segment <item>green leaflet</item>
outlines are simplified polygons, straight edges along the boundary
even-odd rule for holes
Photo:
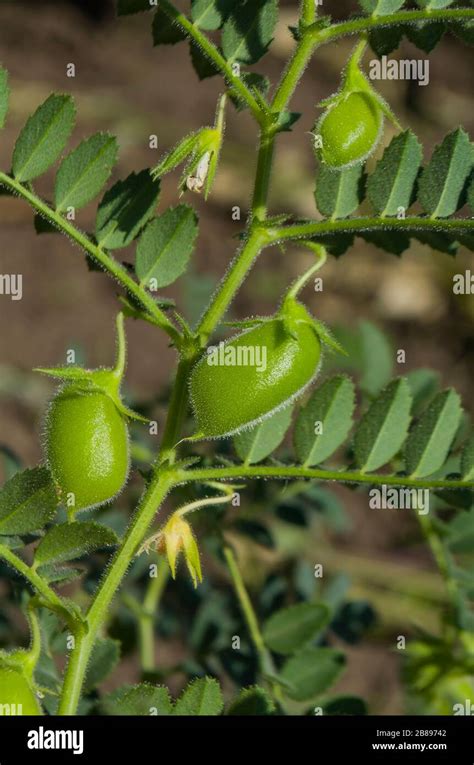
[[[410,421],[410,413],[412,400],[408,384],[405,379],[396,379],[390,383],[374,401],[358,425],[354,437],[354,451],[357,464],[362,472],[371,472],[381,467],[387,463],[397,454],[406,438]]]
[[[109,177],[116,162],[117,156],[117,143],[116,138],[106,133],[98,133],[80,143],[63,161],[58,170],[55,185],[55,207],[58,212],[65,212],[68,208],[79,209],[86,205],[97,196]]]
[[[143,683],[133,686],[127,685],[109,694],[102,698],[100,704],[106,714],[125,716],[131,715],[150,716],[164,716],[172,714],[173,709],[168,689],[163,686],[154,686],[148,683]]]
[[[35,468],[26,470],[13,476],[3,487],[0,492],[0,535],[20,535],[39,530],[49,522],[56,513],[58,501],[54,486],[49,471],[45,468]]]
[[[452,552],[463,554],[462,553],[472,554],[474,547],[474,509],[469,510],[471,511],[459,513],[452,519],[448,526],[448,530],[447,543]]]
[[[432,474],[441,468],[447,456],[461,419],[462,412],[459,395],[451,388],[438,394],[420,418],[411,431],[405,447],[406,470],[411,477],[423,478]]]
[[[46,172],[56,161],[65,147],[73,130],[75,121],[75,106],[71,96],[51,94],[27,121],[16,142],[13,155],[12,164],[13,175],[18,181],[23,182],[32,180]]]
[[[96,642],[94,646],[88,666],[84,686],[84,693],[88,693],[105,680],[110,673],[114,670],[118,663],[120,658],[120,641],[109,638],[99,638]]]
[[[280,673],[283,679],[289,686],[285,691],[286,695],[295,700],[302,701],[311,699],[322,693],[336,681],[345,666],[345,658],[343,652],[330,648],[315,648],[311,647],[302,650],[287,660]]]
[[[359,0],[362,9],[368,14],[380,16],[385,15],[389,15],[399,10],[404,3],[405,0]]]
[[[190,683],[176,702],[172,715],[185,716],[189,715],[196,716],[216,716],[221,714],[224,704],[221,690],[219,684],[214,678],[206,677],[194,680]]]
[[[357,165],[341,171],[332,170],[329,166],[321,163],[318,175],[315,193],[315,200],[320,213],[329,218],[338,219],[347,217],[357,209],[363,198],[363,165]]]
[[[243,0],[237,4],[224,25],[222,35],[222,44],[223,52],[228,61],[236,61],[246,64],[254,64],[265,54],[272,40],[278,16],[277,0]]]
[[[287,407],[275,413],[272,417],[257,425],[250,430],[244,431],[233,438],[234,447],[241,460],[247,465],[258,463],[275,451],[281,443],[291,423],[293,407]]]
[[[372,396],[378,394],[389,381],[392,375],[394,354],[391,344],[385,335],[372,323],[364,320],[359,324],[361,377],[360,382],[361,389]]]
[[[192,65],[199,79],[202,80],[218,75],[220,71],[214,63],[204,52],[200,46],[195,43],[191,38],[189,41],[189,48]]]
[[[221,28],[229,14],[237,4],[237,0],[191,0],[191,16],[194,24],[204,30],[212,31]]]
[[[6,116],[8,112],[9,99],[9,95],[10,91],[8,83],[8,72],[2,67],[0,67],[0,129],[4,127]]]
[[[195,240],[198,232],[197,217],[193,209],[187,205],[180,205],[175,208],[170,208],[164,213],[153,220],[147,227],[139,239],[136,255],[136,273],[142,284],[149,285],[151,279],[155,279],[157,288],[167,286],[175,281],[185,270],[194,247]]]
[[[427,53],[431,52],[441,40],[446,30],[446,25],[442,22],[420,22],[406,25],[405,30],[406,37],[415,45],[422,50]]]
[[[416,415],[420,412],[439,390],[440,382],[440,377],[438,373],[428,368],[419,368],[407,374],[406,378],[409,384],[413,400],[412,411],[412,415]]]
[[[385,149],[382,159],[378,162],[374,171],[369,177],[367,185],[367,195],[376,213],[382,216],[397,215],[400,206],[406,211],[411,204],[415,182],[422,159],[422,146],[410,129],[393,138],[389,146]]]
[[[433,10],[445,8],[452,4],[454,0],[416,0],[417,4],[422,8]]]
[[[187,35],[181,28],[170,19],[165,12],[158,7],[154,15],[152,25],[153,44],[156,46],[164,44],[169,44],[173,45],[186,39]]]
[[[111,529],[96,522],[82,522],[66,523],[53,526],[42,539],[35,552],[35,565],[53,564],[62,563],[80,557],[97,549],[113,546],[119,542],[118,537]]]
[[[442,143],[435,148],[430,162],[421,175],[419,182],[419,190],[418,197],[424,209],[434,218],[441,218],[451,216],[458,208],[461,194],[466,180],[470,174],[473,164],[473,149],[469,137],[461,127],[445,137]]]
[[[133,241],[153,215],[154,209],[158,201],[160,190],[160,182],[152,178],[150,170],[146,169],[137,174],[133,172],[124,180],[118,181],[104,196],[98,208],[96,220],[96,239],[101,248],[114,249],[125,247]]]
[[[264,716],[273,714],[275,711],[275,704],[265,689],[257,686],[243,689],[236,698],[232,701],[225,714],[232,716]]]
[[[466,443],[464,447],[461,459],[461,472],[463,480],[470,481],[474,481],[474,434],[473,432],[469,439]]]
[[[316,638],[316,637],[327,624],[330,618],[329,608],[325,604],[317,603],[300,603],[280,610],[272,614],[263,626],[263,635],[265,643],[271,650],[281,654],[291,654],[300,649]]]
[[[296,454],[300,462],[309,467],[319,464],[332,455],[344,441],[352,425],[352,418],[355,402],[355,395],[353,383],[349,378],[341,375],[333,377],[325,382],[313,392],[308,402],[300,411],[296,421],[294,439]]]

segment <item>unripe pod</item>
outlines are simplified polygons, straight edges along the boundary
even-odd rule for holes
[[[63,500],[67,502],[69,495],[73,495],[73,509],[77,511],[93,507],[112,500],[123,488],[127,480],[130,462],[127,423],[111,398],[105,393],[98,391],[86,392],[73,383],[62,388],[52,401],[47,417],[46,448],[47,462]]]
[[[365,92],[354,92],[332,106],[323,114],[317,128],[322,140],[321,155],[324,162],[329,166],[340,170],[365,160],[375,149],[380,139],[383,123],[383,112],[378,103]]]
[[[0,663],[0,709],[7,710],[9,715],[23,715],[28,716],[41,715],[42,711],[37,698],[28,680],[19,667],[14,667],[7,664]]]
[[[268,417],[300,395],[316,376],[321,356],[321,345],[312,318],[303,305],[291,300],[277,316],[237,335],[202,357],[193,370],[190,382],[190,392],[199,432],[195,437],[212,438],[227,436],[249,427]],[[247,359],[260,360],[260,364],[256,363],[239,364],[239,360]]]

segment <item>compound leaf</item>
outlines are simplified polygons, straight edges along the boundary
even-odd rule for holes
[[[369,177],[367,185],[367,195],[375,211],[381,216],[396,215],[400,207],[407,209],[411,204],[414,186],[422,158],[422,147],[418,140],[410,129],[394,137],[376,166],[375,170]]]
[[[27,121],[16,142],[12,162],[12,169],[14,177],[21,182],[32,180],[45,172],[57,160],[67,143],[73,130],[75,119],[75,108],[73,100],[70,96],[51,94]]]
[[[35,468],[26,470],[13,476],[3,487],[0,492],[0,535],[20,535],[39,530],[52,519],[56,512],[58,501],[54,485],[49,472],[46,468]]]
[[[355,402],[354,386],[351,380],[341,374],[326,381],[314,391],[306,405],[300,409],[296,422],[294,440],[296,453],[299,461],[305,465],[310,467],[320,463],[333,454],[344,441],[352,425],[352,418]]]
[[[430,162],[420,176],[418,198],[424,209],[434,218],[448,217],[457,210],[465,182],[469,176],[473,165],[473,149],[468,135],[461,127],[446,136],[442,143],[435,148]]]
[[[114,531],[96,522],[77,522],[60,524],[52,527],[42,539],[35,552],[35,564],[39,566],[46,564],[57,564],[80,557],[97,549],[116,545],[119,540]]]
[[[459,395],[451,388],[437,395],[412,429],[406,444],[405,450],[406,470],[410,476],[421,478],[432,474],[441,468],[446,458],[460,423],[462,412]]]
[[[195,240],[198,232],[197,217],[195,212],[189,205],[180,205],[175,208],[170,208],[151,222],[147,227],[139,239],[136,256],[136,273],[142,284],[149,284],[151,279],[155,279],[157,288],[165,287],[174,282],[185,270],[194,247]]]
[[[117,143],[116,138],[106,133],[98,133],[80,143],[63,161],[58,170],[55,186],[55,207],[58,212],[63,212],[69,208],[78,209],[86,205],[97,196],[109,177],[117,158]]]
[[[370,472],[379,468],[391,460],[400,449],[406,437],[410,421],[410,414],[412,399],[408,384],[405,379],[396,379],[387,386],[371,405],[359,424],[354,435],[354,449],[356,461],[362,472]]]
[[[109,249],[116,249],[125,247],[133,241],[153,215],[153,212],[158,200],[160,189],[159,180],[153,180],[149,170],[146,169],[137,174],[132,172],[125,180],[118,181],[104,196],[98,208],[96,223],[96,239],[100,246]]]

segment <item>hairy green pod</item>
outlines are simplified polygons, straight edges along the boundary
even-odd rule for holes
[[[1,714],[32,716],[42,714],[41,706],[28,679],[19,667],[11,666],[0,661],[0,706]]]
[[[53,399],[48,410],[46,429],[46,454],[47,462],[62,499],[68,506],[71,499],[75,511],[88,509],[110,501],[120,493],[127,481],[130,463],[127,421],[107,393],[96,390],[87,391],[73,382],[64,386]]]
[[[312,318],[306,309],[294,299],[285,303],[280,313],[237,335],[207,352],[194,367],[190,381],[190,393],[199,431],[195,438],[214,438],[228,436],[250,427],[273,414],[279,409],[289,404],[300,395],[316,376],[321,358],[321,344]],[[245,359],[253,359],[255,363],[238,364]]]
[[[362,162],[370,156],[375,149],[381,137],[384,117],[383,112],[378,102],[367,93],[363,92],[353,92],[328,108],[319,121],[316,131],[321,137],[320,155],[324,162],[330,167],[341,170],[357,163]]]

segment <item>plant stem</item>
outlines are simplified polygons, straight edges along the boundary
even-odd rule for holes
[[[154,626],[160,602],[169,578],[170,570],[166,559],[157,555],[157,575],[150,579],[146,592],[138,622],[140,641],[140,647],[141,663],[143,671],[153,671],[155,668],[155,639]]]
[[[14,568],[29,581],[32,586],[43,598],[46,606],[52,610],[60,614],[70,625],[77,621],[77,616],[68,608],[66,604],[34,569],[27,564],[9,548],[0,543],[0,558],[2,558]]]
[[[261,134],[258,155],[253,198],[252,203],[251,218],[260,221],[264,221],[267,213],[267,205],[274,151],[275,136],[263,131]]]
[[[372,231],[385,230],[421,231],[428,230],[439,231],[468,232],[474,230],[474,219],[467,218],[449,219],[434,219],[414,216],[403,219],[372,217],[367,217],[322,221],[309,221],[299,224],[277,227],[269,225],[267,232],[272,244],[277,244],[286,241],[296,240],[301,238],[314,237],[339,232],[359,234]]]
[[[200,468],[178,471],[176,478],[176,483],[202,482],[237,479],[273,478],[282,480],[289,479],[300,479],[304,478],[325,481],[334,481],[352,484],[387,485],[417,488],[447,489],[460,488],[474,488],[474,481],[419,479],[393,475],[373,474],[367,474],[355,471],[333,471],[301,466],[290,466],[280,465],[276,466],[258,465],[253,466],[238,465],[230,467],[220,467]]]
[[[123,266],[98,246],[94,245],[89,238],[35,194],[20,183],[6,174],[0,171],[0,186],[4,186],[9,189],[24,200],[37,212],[62,233],[68,237],[102,266],[105,271],[120,283],[123,288],[135,297],[146,310],[155,323],[167,333],[178,348],[181,342],[181,334],[142,286],[135,282]]]
[[[289,62],[274,96],[271,106],[272,111],[276,112],[281,111],[286,108],[301,78],[318,42],[314,35],[310,33],[311,28],[307,28],[303,34]]]
[[[87,668],[99,629],[132,559],[140,545],[158,509],[175,483],[175,475],[170,471],[157,471],[154,476],[145,493],[125,537],[96,593],[87,613],[88,631],[80,630],[76,635],[76,644],[70,655],[65,674],[59,709],[59,715],[72,715],[76,713]]]
[[[323,29],[316,23],[306,31],[311,35],[318,46],[348,35],[364,33],[383,27],[427,21],[464,21],[474,19],[474,10],[464,8],[460,9],[420,10],[399,11],[385,16],[373,16],[361,17],[345,22],[337,23]]]
[[[266,120],[266,114],[242,79],[233,72],[231,64],[227,61],[210,39],[168,0],[160,0],[160,8],[170,19],[184,30],[194,40],[207,56],[211,60],[241,97],[247,104],[253,115],[259,124],[264,124]]]
[[[314,22],[316,18],[317,12],[316,4],[316,0],[302,0],[301,14],[301,20],[304,25],[308,26]]]
[[[179,360],[175,381],[173,387],[168,411],[161,446],[161,460],[167,459],[172,463],[175,458],[175,447],[186,415],[188,402],[188,378],[194,362],[194,357],[183,357]]]
[[[444,580],[450,601],[451,607],[454,608],[459,599],[459,593],[457,584],[451,573],[451,568],[448,556],[443,544],[439,537],[432,520],[428,515],[423,515],[417,514],[420,527],[423,533],[423,535],[429,546],[439,571]]]
[[[223,551],[236,594],[249,631],[250,636],[256,650],[259,660],[260,671],[263,673],[270,673],[274,671],[272,658],[267,649],[259,626],[257,617],[244,583],[242,575],[238,566],[236,558],[232,549],[229,545],[224,545]]]
[[[266,241],[265,233],[261,229],[255,228],[248,237],[243,247],[237,255],[202,318],[197,331],[202,337],[204,343],[226,312],[235,295]]]

